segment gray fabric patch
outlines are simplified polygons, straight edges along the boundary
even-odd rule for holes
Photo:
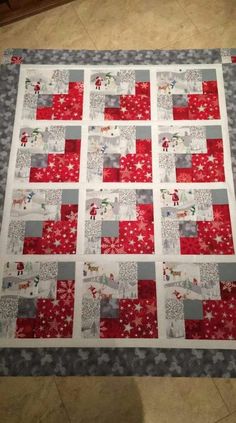
[[[155,270],[155,263],[153,262],[138,262],[138,280],[154,280],[156,279]]]

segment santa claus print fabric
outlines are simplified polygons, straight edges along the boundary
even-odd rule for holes
[[[172,65],[88,66],[76,65],[26,65],[21,63],[16,111],[1,237],[0,286],[0,343],[4,346],[106,347],[221,348],[236,348],[236,257],[235,253],[236,231],[236,212],[222,68],[221,64]]]

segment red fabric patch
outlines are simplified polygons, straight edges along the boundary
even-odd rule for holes
[[[176,120],[188,120],[189,118],[189,111],[188,107],[173,107],[173,119]]]
[[[104,168],[103,171],[103,182],[120,182],[120,170],[117,168]]]
[[[17,318],[16,321],[16,327],[15,338],[34,338],[35,326],[35,319],[33,318]]]
[[[141,299],[152,299],[156,298],[156,285],[155,281],[147,280],[139,280],[138,283],[138,298]]]
[[[176,182],[192,182],[193,178],[193,169],[191,168],[176,168]]]

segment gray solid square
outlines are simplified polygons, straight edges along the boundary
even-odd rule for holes
[[[120,97],[117,95],[106,95],[105,98],[105,107],[112,108],[119,108],[120,106]]]
[[[202,80],[205,81],[215,81],[217,79],[216,76],[216,70],[214,69],[203,69],[201,70],[202,76]]]
[[[101,299],[100,304],[100,317],[103,318],[118,318],[119,316],[119,304],[118,299],[114,299]]]
[[[150,80],[150,75],[149,70],[135,70],[135,82],[149,82]]]
[[[69,71],[69,82],[76,82],[83,81],[84,79],[84,71],[79,69],[74,69]]]
[[[36,300],[32,298],[24,298],[20,297],[18,303],[18,310],[17,317],[20,318],[32,318],[36,317]]]
[[[25,224],[25,237],[42,237],[43,227],[43,222],[41,221],[26,221]]]
[[[117,221],[102,221],[101,236],[104,237],[118,237],[119,235],[119,222]]]
[[[104,156],[103,167],[106,168],[119,168],[120,166],[120,159],[121,155],[119,154],[117,154],[113,153],[115,154],[105,154]]]
[[[152,204],[153,202],[153,191],[149,189],[137,189],[136,192],[136,198],[137,204]]]
[[[149,126],[136,126],[136,139],[151,139],[151,127]]]
[[[47,154],[43,154],[37,153],[39,154],[32,154],[31,157],[31,167],[38,168],[43,168],[47,167],[48,163],[48,156]]]
[[[79,126],[67,126],[65,130],[65,139],[81,139],[81,127]]]
[[[222,138],[222,133],[221,126],[220,126],[214,125],[216,126],[206,126],[206,139],[217,139]]]
[[[176,168],[191,168],[192,166],[192,155],[190,154],[176,154],[175,157],[175,162]]]
[[[216,205],[217,204],[228,204],[228,199],[227,190],[225,189],[213,189],[211,190],[212,198],[212,204]]]
[[[180,107],[186,107],[188,105],[187,96],[185,95],[178,94],[174,94],[173,96],[172,94],[173,106]]]
[[[138,262],[138,280],[154,280],[156,279],[155,272],[155,263],[153,262]]]
[[[58,272],[57,279],[60,280],[74,280],[75,278],[75,263],[73,262],[58,262]]]
[[[62,204],[78,204],[79,195],[79,191],[77,190],[69,189],[67,190],[62,190]]]
[[[201,300],[185,300],[183,301],[184,309],[184,319],[189,320],[202,320],[203,318],[203,305]]]
[[[218,264],[219,272],[219,277],[220,281],[232,281],[230,282],[236,281],[236,263],[220,263]]]
[[[192,221],[183,221],[185,222],[180,222],[179,225],[180,236],[183,237],[195,237],[198,235],[197,224],[196,222]]]
[[[37,99],[37,107],[51,107],[53,103],[52,100],[53,96],[50,94],[39,94]]]

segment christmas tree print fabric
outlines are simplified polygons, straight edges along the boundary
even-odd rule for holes
[[[222,68],[219,64],[180,65],[94,66],[70,65],[21,65],[16,112],[1,238],[0,285],[0,343],[4,346],[106,347],[221,348],[236,348],[236,258],[235,251],[236,229],[236,211]],[[229,60],[225,50],[224,61]]]

